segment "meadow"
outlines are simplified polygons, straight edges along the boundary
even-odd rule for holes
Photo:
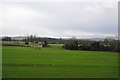
[[[35,49],[31,47],[7,46],[3,46],[2,51],[3,71],[2,74],[3,78],[117,78],[118,72],[118,53],[112,52],[93,51],[82,51],[70,50],[66,50],[60,47],[64,44],[49,44],[50,47],[38,49]]]

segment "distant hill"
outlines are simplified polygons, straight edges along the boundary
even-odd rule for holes
[[[84,39],[80,38],[77,40],[85,40],[98,41],[103,41],[105,39],[114,40],[118,40],[118,36],[108,36],[105,38],[86,38]],[[41,41],[45,41],[44,40],[50,43],[57,43],[61,42],[60,38],[56,38],[44,37],[38,37],[36,38],[40,38]],[[11,37],[13,41],[14,40],[24,40],[25,38],[25,36],[14,36],[16,37]],[[63,41],[64,40],[68,40],[72,38],[61,38],[62,40]],[[7,36],[2,36],[1,38],[0,36],[0,40],[5,37],[9,37]],[[120,37],[119,38],[120,40]]]
[[[87,40],[98,41],[102,41],[106,38],[87,38]]]
[[[120,36],[107,36],[106,39],[112,40],[116,40],[120,39]]]
[[[14,40],[21,40],[25,39],[25,36],[17,36],[15,37],[11,37],[13,41]],[[2,38],[9,37],[11,36],[2,36],[1,38],[0,36],[0,40],[2,40]]]
[[[18,36],[14,37],[10,37],[14,40],[21,40],[25,39],[25,36]]]

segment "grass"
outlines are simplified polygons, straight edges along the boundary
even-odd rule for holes
[[[45,48],[40,49],[40,50],[28,47],[24,47],[8,46],[4,46],[2,50],[3,50],[3,55],[2,53],[3,59],[3,78],[43,78],[117,78],[118,72],[117,74],[118,68],[118,54],[114,52],[110,52],[90,51],[84,51],[66,50],[61,48],[61,46],[64,44],[50,44],[51,47]]]

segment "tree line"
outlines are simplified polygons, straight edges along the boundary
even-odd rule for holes
[[[63,47],[63,48],[71,50],[85,50],[98,51],[111,51],[120,52],[120,41],[116,40],[110,40],[106,39],[103,41],[97,41],[83,40],[71,40],[67,41]]]
[[[109,39],[105,39],[102,41],[97,41],[89,40],[83,39],[85,40],[79,39],[74,39],[76,38],[69,39],[65,39],[59,38],[61,39],[51,38],[45,38],[37,37],[34,35],[29,35],[31,36],[26,36],[26,38],[22,40],[27,45],[30,43],[28,42],[36,43],[41,42],[45,43],[43,45],[43,47],[49,46],[47,45],[52,43],[54,44],[58,43],[59,44],[65,44],[63,47],[63,48],[71,50],[84,50],[99,51],[113,51],[120,52],[120,41],[118,40]],[[11,39],[13,38],[10,37],[5,37],[1,39],[3,40],[1,41],[16,41]]]

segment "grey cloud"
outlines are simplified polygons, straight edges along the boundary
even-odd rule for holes
[[[105,37],[108,33],[108,35],[116,35],[117,33],[117,9],[116,5],[109,2],[105,3],[106,2],[102,3],[94,2],[95,3],[89,2],[81,2],[77,3],[73,2],[58,2],[60,3],[50,2],[46,3],[40,2],[42,3],[7,3],[3,5],[4,7],[4,14],[3,27],[2,32],[3,30],[3,35],[8,35],[8,34],[12,35],[35,34],[41,36],[48,36],[57,37],[61,36],[63,37],[70,36],[74,36],[74,35],[79,36],[95,36],[96,38],[96,34],[103,36],[105,33]],[[93,34],[94,35],[89,35],[89,34]]]

